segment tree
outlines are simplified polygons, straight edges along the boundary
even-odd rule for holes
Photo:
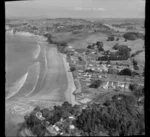
[[[145,124],[141,123],[145,121],[143,119],[140,123],[140,121],[142,117],[141,116],[137,116],[137,114],[135,110],[137,108],[133,105],[135,105],[135,100],[133,96],[128,96],[121,94],[119,95],[114,95],[112,98],[112,100],[106,101],[109,103],[104,102],[105,106],[104,104],[103,107],[99,104],[93,104],[89,105],[86,109],[82,111],[80,115],[78,116],[75,124],[77,128],[81,130],[81,132],[82,130],[84,135],[99,135],[100,132],[102,132],[106,134],[107,135],[114,136],[118,135],[119,136],[126,136],[137,135],[141,134],[141,131],[145,132],[144,131],[144,125]],[[118,97],[122,97],[121,101],[120,98],[118,101]]]
[[[89,49],[93,49],[92,45],[88,45],[87,48]]]
[[[135,83],[133,84],[129,84],[129,88],[131,91],[135,91],[138,86],[139,85]]]
[[[129,48],[127,47],[129,46],[124,45],[120,45],[118,49],[118,52],[117,52],[120,57],[128,59],[130,57],[130,53],[131,49]]]
[[[63,47],[67,47],[68,46],[66,42],[61,42],[60,41],[59,46]]]
[[[139,70],[138,63],[134,58],[132,61],[133,66],[135,70]]]
[[[70,68],[71,73],[72,72],[76,70],[76,67],[72,66]]]
[[[121,47],[120,46],[117,42],[112,48],[112,49],[117,50]]]
[[[47,33],[43,35],[47,38],[47,40],[50,44],[53,43],[53,38],[51,34],[50,33]]]
[[[136,32],[128,32],[124,34],[123,37],[127,40],[133,40],[140,39],[144,39],[144,34]]]
[[[122,70],[117,74],[122,75],[132,76],[132,71],[130,69],[126,68]]]
[[[102,83],[102,81],[100,80],[96,80],[92,82],[91,85],[88,86],[91,88],[98,88]]]
[[[108,41],[114,41],[115,40],[114,36],[109,36],[107,40]]]
[[[119,41],[119,37],[118,38],[117,36],[116,41]]]
[[[47,119],[51,117],[51,113],[49,109],[45,108],[41,110],[42,116]]]
[[[103,42],[97,41],[96,43],[98,51],[104,51],[103,46]]]
[[[82,61],[83,60],[81,56],[78,56],[79,61]]]

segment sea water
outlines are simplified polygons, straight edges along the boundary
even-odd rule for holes
[[[6,66],[5,65],[6,77],[6,88],[10,88],[11,87],[22,77],[26,74],[29,67],[30,66],[32,65],[34,60],[35,60],[35,55],[36,57],[38,56],[34,54],[38,52],[39,52],[39,44],[38,46],[36,40],[34,36],[29,36],[17,35],[7,32],[6,33],[6,42],[5,46],[6,52],[5,54],[6,58],[5,62]]]

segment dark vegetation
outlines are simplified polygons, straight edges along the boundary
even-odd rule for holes
[[[97,104],[93,104],[84,110],[82,112],[77,118],[76,123],[76,127],[77,127],[81,130],[83,130],[83,135],[88,136],[98,136],[100,135],[100,131],[104,133],[106,134],[104,135],[117,136],[123,136],[140,135],[144,133],[144,115],[142,115],[136,112],[135,107],[134,108],[135,101],[134,97],[130,96],[120,95],[116,95],[112,98],[111,102],[110,100],[105,102],[103,105],[103,108],[101,105]],[[120,98],[122,99],[117,99]]]
[[[88,44],[87,49],[97,49],[100,53],[100,51],[104,51],[103,46],[104,45],[103,42],[97,41],[98,42],[91,44],[93,45],[89,45]]]
[[[99,59],[97,60],[104,60],[102,61],[106,60],[104,61],[113,60],[127,60],[130,56],[130,52],[131,50],[128,46],[124,45],[115,44],[112,49],[116,50],[116,52],[105,51],[105,55],[97,58]]]
[[[53,110],[50,110],[46,108],[45,109],[41,109],[37,106],[30,114],[25,116],[25,121],[22,126],[21,129],[26,128],[30,130],[35,135],[40,136],[44,136],[46,131],[46,123],[49,122],[49,124],[53,125],[61,119],[61,118],[66,119],[71,115],[75,115],[75,119],[73,122],[76,128],[75,132],[80,133],[80,135],[89,136],[101,136],[105,135],[110,136],[123,136],[140,135],[144,135],[145,133],[144,118],[144,113],[141,113],[137,111],[135,106],[136,104],[136,100],[134,96],[130,95],[131,96],[127,95],[119,94],[118,95],[114,95],[111,100],[105,100],[103,104],[88,104],[88,106],[84,109],[82,111],[78,105],[73,106],[67,102],[65,102],[60,106],[54,106]],[[43,117],[46,119],[44,120],[40,120],[34,115],[38,112],[41,112]],[[131,89],[134,90],[136,86],[134,85],[135,86],[131,86]],[[66,123],[62,126],[67,128],[67,123]],[[68,133],[72,133],[68,131],[67,129],[66,129]],[[69,120],[68,123],[69,125]]]
[[[109,36],[107,40],[108,41],[114,41],[115,39],[115,37],[113,36]]]
[[[132,61],[134,69],[135,70],[139,70],[138,63],[137,61],[133,59]]]
[[[130,91],[131,90],[135,97],[140,98],[138,97],[144,96],[144,87],[140,85],[136,84],[130,84],[129,87]]]
[[[128,32],[123,35],[123,36],[126,40],[130,40],[143,39],[144,41],[144,34],[136,32]]]
[[[58,51],[62,53],[66,53],[67,49],[66,49],[68,45],[67,44],[66,42],[60,41],[62,42],[55,40],[55,39],[50,33],[47,33],[43,35],[47,38],[48,43],[53,44],[55,44],[57,47]]]
[[[76,70],[76,67],[75,66],[71,66],[70,69],[71,73],[72,72]]]
[[[102,83],[102,81],[100,80],[95,80],[88,86],[91,88],[98,88]]]
[[[131,76],[137,76],[135,75],[140,76],[138,75],[140,74],[135,71],[130,70],[129,68],[124,68],[126,69],[122,69],[119,73],[118,71],[118,75],[122,75]]]
[[[132,76],[132,71],[130,69],[126,68],[117,73],[120,75]]]

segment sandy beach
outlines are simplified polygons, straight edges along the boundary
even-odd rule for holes
[[[41,36],[36,36],[38,45],[41,41],[41,46],[44,45],[48,46],[48,47],[44,54],[46,59],[45,66],[46,67],[45,72],[42,83],[37,84],[36,90],[32,91],[32,95],[28,94],[30,95],[27,98],[24,93],[26,92],[30,93],[26,90],[22,90],[19,97],[15,99],[10,101],[6,99],[6,106],[7,118],[6,120],[8,124],[8,128],[6,129],[10,130],[9,123],[12,123],[12,127],[17,125],[15,124],[22,121],[24,116],[27,112],[32,110],[34,106],[40,105],[47,106],[51,107],[55,105],[59,105],[65,101],[67,101],[73,105],[78,104],[75,99],[75,96],[72,94],[76,89],[73,78],[72,73],[68,70],[70,70],[70,68],[69,64],[66,59],[66,55],[59,53],[58,54],[57,48],[53,45],[46,43],[45,39]],[[17,87],[18,90],[21,87]],[[22,85],[20,84],[20,86],[24,86]],[[12,96],[15,96],[15,92],[14,95]],[[45,65],[43,64],[42,64],[40,65]],[[25,34],[26,35],[29,33]]]
[[[75,97],[73,94],[73,93],[76,89],[74,82],[73,75],[72,77],[72,72],[70,72],[70,67],[68,61],[67,63],[66,55],[61,54],[61,55],[63,59],[64,64],[67,77],[68,81],[68,86],[66,92],[66,97],[71,99],[72,106],[73,105],[78,104],[78,102],[76,102]]]

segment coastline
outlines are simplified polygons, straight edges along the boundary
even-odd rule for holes
[[[70,102],[72,105],[79,104],[76,100],[76,98],[74,94],[73,93],[77,90],[78,90],[75,85],[74,80],[72,73],[71,71],[70,73],[70,69],[69,62],[67,62],[67,59],[65,54],[60,53],[60,56],[61,54],[63,60],[66,73],[68,81],[68,85],[65,95],[66,93],[66,98],[71,99]],[[36,39],[37,43],[37,45],[41,46],[41,44],[39,44],[46,41],[46,38],[42,35],[37,35],[29,32],[19,31],[15,31],[17,32],[13,33],[13,28],[10,30],[5,32],[12,34],[13,35],[19,35],[33,37]],[[35,51],[34,55],[35,59],[38,58],[40,52],[40,48],[39,47],[37,51]]]
[[[74,83],[74,78],[73,80],[72,72],[70,72],[70,67],[68,62],[67,61],[66,56],[67,55],[63,54],[60,53],[63,59],[65,70],[67,75],[68,83],[68,87],[66,91],[66,98],[70,98],[71,95],[71,103],[72,105],[79,104],[76,100],[75,95],[73,93],[76,89],[76,87]]]
[[[28,72],[26,72],[18,81],[14,83],[14,86],[13,86],[8,89],[10,91],[8,92],[12,92],[6,97],[6,100],[13,96],[14,95],[19,92],[19,91],[23,86],[27,78],[28,74]]]
[[[7,30],[6,33],[8,33],[12,35],[18,35],[28,37],[34,37],[34,38],[37,43],[36,47],[37,45],[37,49],[33,52],[33,58],[36,60],[38,57],[40,53],[41,49],[41,43],[46,42],[46,38],[42,35],[38,35],[30,32],[20,31],[15,31],[17,32],[13,33],[13,27],[11,30]]]

